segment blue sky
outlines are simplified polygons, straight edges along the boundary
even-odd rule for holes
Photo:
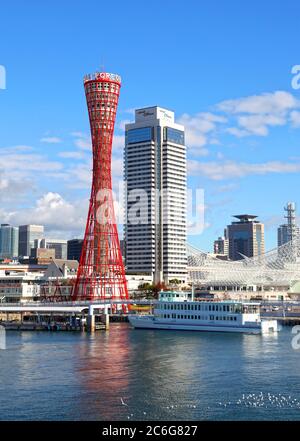
[[[276,227],[282,222],[283,207],[289,199],[298,203],[300,213],[299,183],[300,163],[299,141],[300,131],[300,91],[291,88],[291,67],[300,63],[298,30],[300,15],[300,5],[296,0],[243,2],[235,0],[140,2],[58,1],[14,1],[0,5],[0,64],[6,68],[6,90],[0,90],[0,221],[14,224],[34,222],[46,224],[48,236],[72,237],[82,235],[86,215],[90,173],[90,150],[88,121],[82,81],[83,74],[102,69],[120,74],[123,79],[114,146],[114,188],[122,176],[123,125],[134,117],[131,109],[151,105],[158,105],[174,110],[178,121],[186,125],[188,151],[189,187],[205,189],[205,230],[200,234],[193,234],[188,241],[202,249],[211,251],[213,240],[231,220],[231,215],[243,212],[257,214],[266,224],[266,247],[270,248],[276,245]]]

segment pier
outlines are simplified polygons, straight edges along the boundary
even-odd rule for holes
[[[127,300],[117,301],[109,299],[110,300],[84,301],[65,302],[55,303],[45,302],[11,303],[0,303],[0,322],[7,330],[34,331],[81,331],[94,332],[100,330],[108,330],[111,322],[127,322],[128,307],[135,304],[152,307],[154,301],[150,300]]]

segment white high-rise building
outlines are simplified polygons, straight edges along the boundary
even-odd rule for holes
[[[186,268],[187,264],[186,249],[186,153],[184,127],[174,122],[174,112],[157,106],[135,110],[135,123],[126,124],[125,157],[125,171],[124,175],[126,184],[125,199],[126,209],[125,232],[125,253],[127,272],[151,274],[154,282],[167,281],[177,278],[182,281],[186,281]]]

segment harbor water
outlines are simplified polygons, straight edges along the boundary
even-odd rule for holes
[[[293,349],[291,327],[286,327],[276,335],[255,335],[168,331],[134,330],[126,323],[111,324],[109,332],[100,331],[94,334],[63,332],[6,332],[6,350],[0,350],[0,420],[204,420],[300,420],[300,350]]]

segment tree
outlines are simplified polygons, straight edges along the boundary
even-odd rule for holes
[[[179,285],[181,283],[179,279],[175,278],[176,279],[171,279],[169,282],[170,285]]]

